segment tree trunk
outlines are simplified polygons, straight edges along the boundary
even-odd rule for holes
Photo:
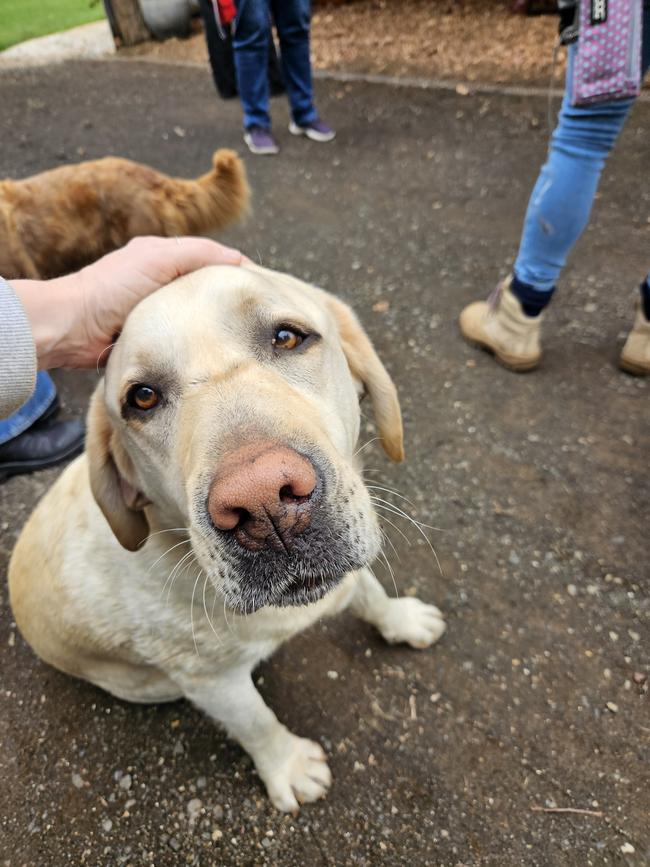
[[[120,40],[122,45],[127,46],[150,40],[152,37],[145,23],[137,0],[105,0],[105,4],[109,9],[109,17],[114,37]]]

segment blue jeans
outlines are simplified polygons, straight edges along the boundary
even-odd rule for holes
[[[514,272],[518,279],[540,291],[550,291],[554,286],[570,252],[587,225],[601,173],[606,159],[613,147],[634,102],[630,99],[583,107],[572,107],[570,103],[571,81],[575,46],[570,47],[565,93],[557,126],[553,134],[549,154],[530,197]],[[650,10],[646,4],[644,11],[642,68],[644,75],[650,65]]]
[[[270,130],[268,67],[269,38],[272,13],[280,43],[282,68],[293,120],[299,125],[305,125],[318,119],[313,103],[309,41],[310,17],[310,0],[239,0],[233,40],[234,57],[240,96],[244,112],[244,128],[259,126]]]
[[[56,396],[56,388],[48,374],[41,370],[37,375],[35,389],[31,396],[25,404],[7,419],[0,420],[0,446],[21,434],[43,415]]]

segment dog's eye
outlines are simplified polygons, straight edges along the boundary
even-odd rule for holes
[[[277,349],[284,350],[292,350],[298,347],[304,340],[304,335],[285,327],[280,327],[275,333],[272,342],[273,346]]]
[[[160,394],[153,388],[145,384],[135,384],[129,391],[127,397],[127,401],[129,405],[135,408],[146,411],[154,408],[160,403]]]

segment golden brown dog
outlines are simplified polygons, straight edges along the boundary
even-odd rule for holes
[[[195,234],[220,229],[240,218],[247,208],[250,193],[243,164],[233,151],[222,149],[213,154],[213,170],[194,180],[171,178],[147,166],[115,156],[56,168],[23,180],[0,180],[0,274],[7,279],[16,278],[47,279],[73,271],[122,246],[134,236]]]

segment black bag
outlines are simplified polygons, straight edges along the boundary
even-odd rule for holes
[[[216,23],[214,10],[211,0],[200,0],[200,9],[203,21],[213,79],[219,95],[224,99],[231,99],[238,96],[237,80],[232,43],[231,25],[221,27]],[[268,71],[270,91],[271,96],[281,95],[286,92],[280,62],[272,33],[270,37]]]

